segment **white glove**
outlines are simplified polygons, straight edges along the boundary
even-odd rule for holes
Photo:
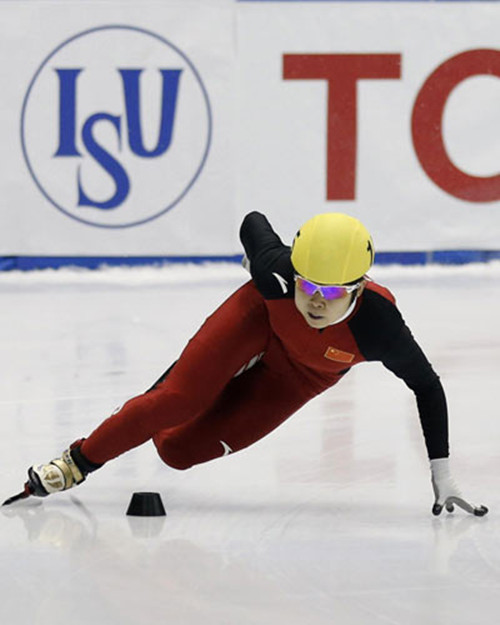
[[[489,510],[484,506],[475,507],[463,499],[462,495],[455,483],[451,475],[449,464],[449,457],[430,460],[432,480],[432,484],[435,496],[435,502],[432,509],[432,513],[437,516],[441,513],[444,506],[448,512],[453,512],[455,504],[467,512],[479,516],[484,516]]]

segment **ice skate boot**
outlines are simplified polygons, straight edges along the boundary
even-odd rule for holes
[[[88,474],[102,466],[89,462],[83,455],[80,448],[84,439],[80,439],[63,452],[61,457],[54,459],[47,464],[35,465],[28,469],[28,480],[25,484],[23,492],[8,499],[3,505],[8,505],[19,499],[23,499],[32,495],[39,497],[45,497],[51,494],[67,490],[82,483]]]

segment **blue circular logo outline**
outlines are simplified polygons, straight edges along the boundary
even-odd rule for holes
[[[106,25],[85,30],[71,37],[60,44],[44,59],[32,78],[23,101],[20,124],[20,132],[23,155],[30,174],[39,190],[42,194],[54,207],[67,216],[81,223],[95,227],[113,229],[134,227],[155,220],[173,208],[186,196],[198,178],[206,162],[211,145],[212,137],[212,113],[208,93],[197,69],[187,56],[177,47],[169,41],[153,32],[139,27],[124,25]],[[208,119],[208,128],[206,146],[198,168],[186,187],[174,201],[150,217],[126,224],[100,224],[77,216],[55,202],[45,190],[35,174],[29,159],[25,142],[25,115],[29,98],[34,85],[40,74],[49,61],[64,47],[73,41],[89,34],[104,30],[126,30],[135,31],[153,37],[169,47],[179,54],[192,70],[200,86],[207,109]]]

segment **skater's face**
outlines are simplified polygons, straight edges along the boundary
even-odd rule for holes
[[[316,290],[312,295],[303,290],[296,281],[295,292],[295,305],[310,327],[317,329],[322,329],[337,322],[347,311],[352,303],[354,298],[358,297],[364,288],[364,282],[361,282],[359,288],[355,291],[350,293],[346,292],[334,299],[326,299],[320,291]]]

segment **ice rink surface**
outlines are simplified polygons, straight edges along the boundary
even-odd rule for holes
[[[490,515],[478,519],[459,511],[436,518],[430,512],[433,500],[428,464],[412,392],[379,364],[360,364],[338,385],[310,403],[270,436],[247,450],[180,473],[164,466],[150,443],[109,463],[77,489],[42,500],[31,500],[0,509],[0,623],[8,625],[129,625],[133,624],[222,625],[491,625],[500,614],[500,363],[500,264],[454,268],[374,268],[373,277],[394,291],[405,319],[442,379],[448,396],[454,475],[465,496],[490,508]],[[0,403],[1,460],[0,501],[21,490],[27,466],[50,460],[76,439],[87,434],[126,399],[147,389],[179,354],[183,346],[205,318],[247,275],[237,266],[214,266],[0,274],[2,297]],[[125,515],[133,491],[159,491],[168,514],[163,518],[133,518]]]

